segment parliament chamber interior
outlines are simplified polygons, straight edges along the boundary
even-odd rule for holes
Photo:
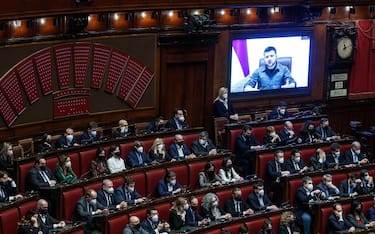
[[[261,233],[288,234],[375,233],[375,2],[371,0],[305,0],[204,1],[130,0],[15,0],[2,3],[0,11],[0,234],[97,233],[109,234],[152,233]]]

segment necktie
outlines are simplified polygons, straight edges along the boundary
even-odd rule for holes
[[[1,198],[5,198],[5,193],[2,187],[0,185],[0,196]]]
[[[127,194],[127,200],[131,200],[131,196],[130,192],[125,193]]]
[[[299,171],[300,169],[299,165],[297,164],[299,163],[294,163],[295,167],[295,169]]]
[[[143,155],[137,154],[139,163],[139,165],[143,165],[143,161],[142,156]]]
[[[49,179],[47,175],[44,171],[42,171],[40,172],[42,177],[44,181],[45,182],[49,182]]]
[[[355,152],[353,155],[353,162],[356,163],[358,162],[358,156]]]
[[[276,163],[277,167],[277,172],[278,172],[282,171],[280,169],[280,164]]]
[[[236,201],[236,211],[237,213],[241,213],[240,202],[238,201]]]

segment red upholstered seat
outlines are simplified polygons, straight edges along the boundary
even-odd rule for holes
[[[221,232],[221,230],[217,229],[219,230],[213,230],[206,233],[207,234],[220,234]]]
[[[167,170],[174,171],[176,174],[177,179],[182,186],[186,186],[190,185],[189,182],[189,178],[188,173],[189,175],[188,167],[185,165],[178,165],[180,166],[176,166],[168,168]]]
[[[242,130],[243,129],[232,129],[228,131],[227,146],[227,148],[233,152],[235,152],[235,143],[237,136],[241,134]]]
[[[139,209],[137,210],[136,210],[130,213],[129,216],[129,217],[132,216],[137,216],[141,221],[145,219],[146,219],[147,215],[146,213],[146,209]]]
[[[72,164],[72,168],[73,170],[76,174],[78,178],[80,177],[82,172],[80,170],[79,153],[71,153],[67,155],[71,158],[70,159]]]
[[[154,141],[154,139],[148,139],[150,140],[146,140],[142,142],[144,148],[144,152],[149,152],[150,148],[151,148]]]
[[[247,186],[245,186],[241,187],[242,196],[245,201],[247,201],[248,195],[253,192],[253,187],[249,185]]]
[[[86,185],[83,187],[84,191],[86,191],[90,189],[92,189],[96,191],[100,189],[101,189],[102,185],[102,181],[94,183],[93,183]]]
[[[294,204],[295,194],[298,188],[302,186],[302,179],[298,180],[293,180],[289,181],[288,185],[289,197],[288,199],[290,204]],[[315,186],[317,185],[315,184],[314,184]]]
[[[121,157],[125,160],[126,163],[127,155],[128,155],[130,151],[132,151],[134,147],[134,143],[133,142],[129,142],[131,143],[120,144]]]
[[[118,177],[111,179],[113,183],[114,188],[116,188],[124,183],[124,181],[123,177]]]
[[[58,165],[58,158],[56,157],[52,157],[54,158],[50,158],[46,159],[47,167],[51,170],[54,175],[55,171],[55,170]]]
[[[27,188],[26,187],[26,178],[30,169],[34,166],[34,162],[30,162],[28,163],[19,165],[17,172],[18,174],[19,181],[17,181],[18,187],[19,185],[20,192],[25,192]]]
[[[371,200],[365,201],[362,202],[362,211],[366,216],[367,212],[367,211],[370,207],[374,206],[374,201],[372,198]]]
[[[250,222],[247,222],[246,224],[249,230],[249,234],[258,234],[258,233],[261,229],[263,225],[264,221],[264,219],[257,219]]]
[[[169,149],[169,146],[174,143],[174,136],[170,136],[172,137],[167,137],[163,138],[164,143],[166,147],[166,149]]]
[[[346,180],[348,178],[346,172],[344,175],[344,173],[342,174],[336,174],[332,175],[332,180],[333,184],[337,186],[338,188],[339,186],[341,181]],[[351,174],[350,172],[349,174]]]
[[[188,149],[191,149],[191,145],[193,141],[197,140],[199,137],[199,133],[194,133],[196,134],[192,134],[184,135],[184,140],[185,144],[190,148]]]
[[[86,173],[90,170],[91,162],[95,159],[96,155],[96,150],[98,149],[91,149],[89,150],[80,152],[79,154],[80,172],[82,175]]]
[[[253,128],[252,133],[256,139],[260,144],[263,144],[263,139],[266,134],[266,126],[260,126],[262,127],[257,127]]]
[[[31,201],[27,202],[23,204],[22,204],[18,207],[19,211],[19,217],[21,218],[25,216],[28,210],[35,209],[36,209],[37,205],[37,201]]]
[[[225,201],[229,199],[230,197],[231,199],[232,193],[232,189],[227,189],[225,190],[224,190],[217,192],[217,196],[219,197],[219,203],[221,207],[225,207],[224,206]]]
[[[215,172],[218,173],[221,167],[221,166],[223,159],[216,159],[212,161],[211,161],[215,166]]]
[[[270,217],[272,224],[272,226],[274,233],[278,233],[279,226],[281,217],[281,214],[280,214]]]
[[[199,188],[199,181],[198,183],[199,176],[199,172],[200,172],[204,170],[204,167],[207,162],[203,162],[205,161],[201,162],[197,162],[191,163],[188,165],[189,169],[189,181],[191,189]]]
[[[137,192],[143,196],[146,196],[146,188],[147,186],[145,174],[143,172],[139,172],[139,173],[134,174],[127,176],[129,177],[133,177],[131,178],[135,179],[135,188]]]
[[[332,206],[328,207],[322,208],[320,210],[320,222],[319,233],[326,233],[328,225],[328,219],[331,214],[333,210]],[[346,216],[350,210],[350,204],[345,204],[342,206],[343,210],[343,216]]]
[[[20,219],[19,216],[19,212],[17,208],[12,208],[8,210],[6,210],[0,213],[0,233],[5,234],[17,233],[17,227],[18,227],[17,223]]]
[[[154,206],[157,211],[158,209],[159,215],[159,220],[169,221],[167,220],[169,220],[169,216],[171,205],[170,203],[161,203],[163,204],[159,204]]]
[[[65,220],[71,220],[72,218],[73,213],[75,209],[77,201],[83,196],[83,192],[82,188],[77,188],[63,192],[62,197],[63,197],[63,201],[62,206],[64,208],[62,211],[62,218]]]
[[[155,197],[158,195],[157,192],[157,185],[160,179],[164,178],[166,172],[165,169],[154,169],[156,170],[152,170],[146,171],[146,194],[152,196],[150,197]]]
[[[123,215],[113,218],[109,219],[108,222],[108,228],[107,233],[116,234],[121,234],[123,233],[123,229],[125,228],[129,221],[128,215]]]
[[[315,155],[316,149],[314,148],[302,148],[300,154],[301,152],[301,156],[305,164],[305,165],[309,165],[312,157],[313,156]]]

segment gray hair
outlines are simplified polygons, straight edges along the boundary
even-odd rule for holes
[[[201,206],[205,209],[208,209],[206,210],[210,209],[211,205],[211,201],[213,197],[214,198],[218,201],[219,201],[219,199],[217,195],[213,193],[209,193],[207,194],[203,197]]]

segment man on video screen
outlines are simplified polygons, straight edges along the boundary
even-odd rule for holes
[[[255,88],[258,90],[264,90],[286,88],[296,88],[296,83],[294,79],[293,79],[289,70],[287,66],[282,65],[282,64],[277,62],[277,53],[275,47],[269,46],[264,51],[264,64],[254,71],[254,72],[244,86],[244,91],[249,91]]]

